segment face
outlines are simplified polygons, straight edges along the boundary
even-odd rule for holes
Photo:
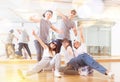
[[[69,46],[69,42],[63,42],[62,44],[64,48],[67,48]]]
[[[71,16],[74,17],[76,16],[76,12],[75,11],[71,11]]]
[[[75,49],[79,48],[81,44],[79,41],[74,41],[74,44],[73,45]]]
[[[50,19],[52,17],[52,13],[50,12],[46,12],[45,14],[45,18]]]
[[[51,49],[55,49],[57,47],[56,43],[52,42],[51,44],[50,42],[50,47]]]

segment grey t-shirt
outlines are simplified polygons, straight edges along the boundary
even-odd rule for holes
[[[64,20],[62,19],[59,23],[59,29],[63,31],[63,33],[62,34],[58,34],[57,37],[58,39],[62,39],[66,38],[70,40],[70,30],[75,27],[75,22],[71,20],[66,16],[66,19]]]
[[[40,27],[38,29],[38,33],[37,33],[39,37],[40,37],[43,42],[47,43],[48,42],[49,34],[49,29],[51,28],[52,24],[50,21],[43,19],[41,19],[40,23]]]

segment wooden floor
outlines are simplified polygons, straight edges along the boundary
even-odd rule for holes
[[[5,62],[0,63],[0,82],[120,82],[120,64],[119,60],[118,62],[99,62],[103,65],[108,69],[112,70],[115,74],[115,78],[114,80],[108,79],[108,77],[99,73],[100,72],[94,71],[94,72],[93,76],[87,76],[71,75],[62,75],[62,78],[56,78],[53,76],[53,72],[49,71],[46,71],[39,73],[36,74],[26,78],[27,79],[21,79],[18,74],[17,71],[18,69],[27,70],[34,65],[35,62],[33,63],[34,62],[30,63],[32,62],[28,62],[32,60],[28,60],[27,63],[21,63],[20,61],[18,62],[17,60],[17,63],[13,63],[13,60],[11,64],[11,61],[6,61],[9,63],[3,63]],[[16,61],[15,59],[14,62]]]

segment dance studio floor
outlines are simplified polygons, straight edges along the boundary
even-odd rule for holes
[[[21,79],[18,74],[17,71],[19,69],[23,70],[27,70],[33,66],[36,62],[32,60],[16,59],[12,59],[14,60],[0,60],[0,82],[120,82],[120,61],[107,61],[107,63],[104,59],[104,61],[98,61],[103,65],[108,69],[109,69],[115,73],[115,78],[114,80],[110,79],[106,76],[99,73],[100,72],[94,71],[94,72],[93,76],[87,76],[71,75],[62,75],[62,78],[56,78],[53,76],[53,72],[49,71],[45,71],[40,73],[38,73],[34,75],[30,76],[25,79]]]

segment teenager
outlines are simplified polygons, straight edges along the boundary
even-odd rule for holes
[[[40,43],[44,50],[43,52],[43,56],[41,60],[42,61],[40,61],[33,66],[33,68],[31,68],[31,69],[27,71],[23,74],[21,70],[18,70],[18,74],[23,78],[25,78],[25,76],[29,76],[39,72],[45,68],[52,68],[50,69],[54,68],[55,69],[54,72],[54,76],[57,77],[61,77],[60,72],[59,74],[60,61],[56,61],[59,59],[60,59],[60,54],[57,54],[57,43],[54,41],[51,42],[47,45],[36,35],[34,31],[33,30],[33,34],[36,39],[36,41],[37,39],[39,43]]]
[[[51,29],[56,32],[58,33],[62,33],[62,31],[61,31],[54,27],[56,26],[52,25],[53,24],[49,21],[52,17],[53,13],[54,12],[50,10],[46,10],[43,15],[43,18],[40,19],[40,18],[33,16],[30,18],[31,21],[37,23],[39,23],[39,27],[36,28],[36,33],[38,37],[39,35],[39,39],[40,37],[41,39],[44,43],[48,44],[49,33],[50,29]],[[34,40],[34,44],[36,49],[37,59],[37,61],[40,61],[42,57],[43,53],[43,48],[39,42],[37,41],[39,40]]]
[[[71,37],[70,37],[70,31],[72,30],[75,36],[77,36],[77,29],[76,29],[76,25],[75,25],[74,19],[76,15],[76,11],[75,10],[71,10],[69,16],[64,15],[62,12],[60,12],[60,11],[56,10],[58,15],[59,16],[63,19],[59,22],[60,23],[60,26],[59,26],[60,28],[58,29],[63,30],[63,33],[62,34],[59,33],[56,37],[58,42],[60,44],[58,45],[58,49],[60,51],[60,49],[62,44],[62,41],[65,37],[67,39],[70,41],[70,44],[72,46]],[[63,30],[64,29],[64,30]]]
[[[84,66],[88,65],[87,66],[91,67],[91,68],[96,70],[101,73],[108,76],[113,79],[114,78],[114,74],[107,69],[99,63],[94,59],[92,59],[94,58],[90,56],[86,51],[86,49],[84,44],[85,40],[84,42],[83,32],[83,29],[84,28],[80,27],[80,38],[81,42],[77,40],[74,41],[74,47],[76,50],[75,54],[76,52],[76,57],[72,58],[67,64],[66,68],[73,68],[75,70],[79,70],[80,67]]]

